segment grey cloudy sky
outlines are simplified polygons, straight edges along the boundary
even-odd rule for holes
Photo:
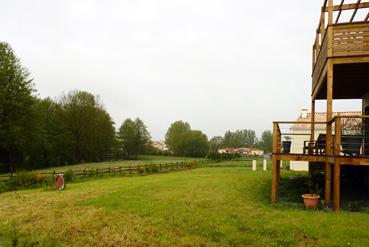
[[[168,126],[175,120],[187,120],[194,129],[201,129],[210,137],[223,134],[226,130],[253,129],[259,134],[266,129],[271,129],[272,120],[294,120],[303,106],[310,106],[311,80],[311,50],[322,1],[267,0],[263,1],[235,0],[106,0],[102,1],[50,0],[0,0],[0,40],[10,43],[25,66],[30,70],[40,97],[58,97],[64,92],[76,89],[88,91],[101,97],[107,109],[118,126],[126,118],[140,117],[145,121],[154,139],[163,139]],[[351,104],[338,104],[335,110],[357,110],[360,105],[356,102]],[[321,111],[325,104],[318,104]]]

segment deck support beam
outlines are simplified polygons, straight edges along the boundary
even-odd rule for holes
[[[312,98],[311,107],[311,124],[310,129],[311,127],[310,139],[310,143],[313,143],[315,139],[315,100],[316,99]],[[311,162],[309,162],[308,169],[310,175],[311,173]]]
[[[341,133],[342,121],[340,117],[337,117],[335,121],[335,127],[334,156],[335,154],[334,161],[334,165],[333,186],[333,210],[337,212],[340,208],[340,161],[338,158],[340,154],[341,150]]]
[[[328,59],[327,78],[327,115],[326,138],[326,153],[327,157],[331,155],[332,135],[332,124],[328,122],[332,119],[333,111],[333,61],[332,59]],[[330,207],[331,201],[331,185],[332,171],[332,167],[330,162],[327,158],[325,166],[325,197],[326,205]],[[328,32],[332,31],[328,29]]]
[[[335,160],[334,167],[333,187],[333,209],[334,211],[338,211],[340,208],[340,165],[338,162],[338,160]]]

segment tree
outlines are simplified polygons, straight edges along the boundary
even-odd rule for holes
[[[175,154],[179,155],[182,153],[183,149],[183,143],[182,139],[183,135],[191,130],[189,123],[181,121],[177,121],[173,123],[172,123],[168,130],[167,130],[165,138],[165,141],[170,151]]]
[[[32,133],[32,126],[28,121],[33,118],[33,110],[32,108],[36,98],[33,96],[34,90],[30,74],[21,64],[10,45],[4,42],[0,42],[0,141],[0,163],[5,164],[5,169],[13,173],[16,169],[16,164],[23,162],[23,150],[31,140],[28,133]]]
[[[198,130],[192,130],[182,135],[183,141],[183,148],[182,152],[183,156],[192,157],[205,157],[209,150],[209,145],[207,136],[200,131]]]
[[[196,157],[204,157],[207,153],[209,149],[209,145],[207,136],[200,131],[196,130],[191,130],[190,125],[186,122],[180,121],[172,123],[168,130],[166,134],[166,144],[168,145],[169,149],[173,154],[181,156]]]
[[[224,138],[220,136],[216,136],[211,139],[210,138],[209,145],[209,151],[212,152],[217,152],[222,146],[224,142]]]
[[[234,132],[228,131],[227,131],[224,136],[224,141],[222,145],[224,147],[240,148],[241,147],[255,147],[257,143],[257,140],[255,131],[251,130],[238,130]]]
[[[261,139],[259,143],[259,147],[263,149],[264,151],[264,152],[268,153],[272,151],[272,132],[270,130],[266,130],[262,133],[261,138]]]
[[[142,120],[137,117],[134,121],[130,119],[126,119],[123,123],[119,129],[118,133],[118,137],[122,144],[126,159],[127,158],[137,158],[137,156],[143,152],[145,148],[145,144],[150,141],[151,138],[146,126]]]
[[[71,159],[73,163],[85,161],[98,161],[105,160],[112,148],[115,135],[115,131],[113,126],[113,122],[109,114],[105,110],[99,100],[99,98],[87,92],[79,91],[73,91],[62,97],[59,102],[60,107],[59,114],[60,124],[66,133],[70,133],[73,137],[73,147],[74,153]]]

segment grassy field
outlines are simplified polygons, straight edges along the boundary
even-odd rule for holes
[[[48,191],[46,188],[0,194],[0,246],[11,246],[12,242],[24,246],[181,246],[304,246],[308,245],[323,246],[369,246],[369,214],[347,212],[335,213],[320,211],[305,210],[301,205],[290,206],[284,205],[273,206],[269,204],[271,172],[256,171],[252,172],[250,168],[238,167],[208,167],[188,171],[137,177],[118,177],[87,181],[83,183],[69,184],[65,191]],[[285,175],[294,174],[285,171]]]
[[[157,156],[141,155],[143,156],[139,156],[138,160],[130,160],[114,161],[108,162],[86,163],[78,164],[74,165],[60,166],[43,169],[43,171],[65,171],[69,169],[75,170],[80,169],[102,168],[117,167],[122,166],[120,167],[125,167],[144,164],[161,163],[169,163],[182,161],[189,160],[199,160],[199,158],[178,157],[172,156]]]

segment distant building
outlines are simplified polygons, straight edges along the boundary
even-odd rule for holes
[[[237,153],[243,156],[262,156],[264,153],[264,151],[259,149],[253,148],[222,148],[218,150],[218,153]]]
[[[151,145],[155,148],[161,151],[168,151],[168,148],[165,142],[163,141],[151,141]]]

